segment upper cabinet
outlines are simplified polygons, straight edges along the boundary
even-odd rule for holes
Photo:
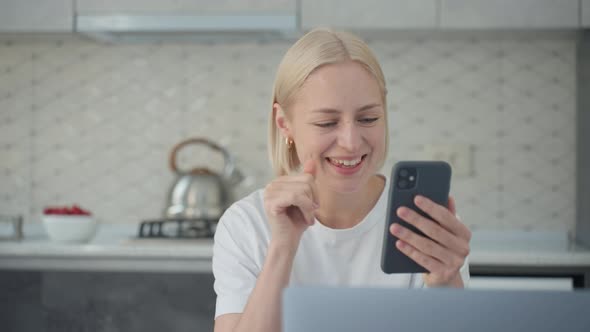
[[[441,28],[462,29],[466,28],[481,29],[541,29],[564,28],[579,28],[579,0],[441,0],[440,19]]]
[[[76,17],[76,31],[85,32],[98,32],[177,31],[284,31],[295,31],[297,27],[297,11],[296,0],[173,0],[169,1],[153,0],[77,0]]]
[[[437,28],[437,0],[366,0],[362,1],[354,0],[301,0],[301,22],[303,30],[321,26],[328,26],[338,28],[365,29],[406,29]]]
[[[512,29],[576,29],[582,27],[590,27],[590,0],[362,0],[153,0],[0,0],[0,32],[28,32],[151,31],[295,31],[300,28],[304,30],[320,26],[357,30],[420,30],[487,29],[491,30]]]
[[[249,12],[254,14],[275,13],[295,13],[296,9],[296,0],[171,0],[167,1],[157,0],[77,0],[77,11],[81,13],[104,14],[148,14],[153,15],[158,14],[162,15],[177,14],[195,15],[214,14],[223,14],[235,12],[242,13]]]
[[[575,29],[580,27],[580,0],[369,0],[362,1],[352,0],[301,0],[301,16],[302,28],[307,29],[319,26],[327,26],[339,28],[367,29],[468,29]],[[581,0],[587,4],[590,0]],[[585,10],[590,14],[590,8]]]
[[[590,0],[581,0],[581,23],[582,27],[586,28],[590,27]]]
[[[73,32],[73,0],[0,0],[0,32]]]

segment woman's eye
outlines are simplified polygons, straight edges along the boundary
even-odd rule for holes
[[[326,128],[331,127],[337,124],[335,123],[337,122],[327,122],[323,123],[319,123],[315,124],[317,126],[322,128]]]
[[[380,118],[374,117],[376,118],[363,118],[359,120],[361,123],[365,124],[369,124],[374,122],[378,120]]]
[[[316,123],[315,126],[317,126],[321,128],[327,128],[336,126],[338,122],[336,121],[332,121],[330,122]],[[358,120],[361,124],[366,124],[364,125],[370,124],[378,120],[379,118],[377,117],[373,117],[375,118],[362,118]]]

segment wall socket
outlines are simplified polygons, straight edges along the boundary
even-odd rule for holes
[[[468,177],[474,175],[473,164],[474,147],[470,144],[457,143],[455,144],[431,144],[425,145],[425,156],[430,160],[440,160],[448,162],[451,165],[453,177]]]

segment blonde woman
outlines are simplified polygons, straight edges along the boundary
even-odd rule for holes
[[[378,61],[365,43],[351,34],[318,29],[306,34],[288,50],[279,66],[274,86],[269,138],[270,157],[277,176],[271,183],[232,205],[221,218],[215,236],[213,267],[217,297],[215,332],[242,331],[279,331],[281,322],[280,311],[281,292],[288,285],[367,286],[411,288],[416,287],[464,287],[469,277],[467,258],[471,233],[456,217],[454,200],[450,198],[449,209],[424,199],[416,204],[440,224],[427,221],[413,210],[401,208],[395,213],[434,239],[423,238],[395,223],[390,230],[400,239],[397,244],[398,248],[430,272],[425,274],[384,274],[380,268],[380,262],[389,180],[378,173],[386,158],[388,143],[385,79]]]

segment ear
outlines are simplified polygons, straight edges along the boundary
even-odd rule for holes
[[[293,136],[292,134],[291,125],[282,107],[278,103],[274,103],[273,106],[273,115],[276,126],[278,127],[282,134],[285,138],[292,138]]]

